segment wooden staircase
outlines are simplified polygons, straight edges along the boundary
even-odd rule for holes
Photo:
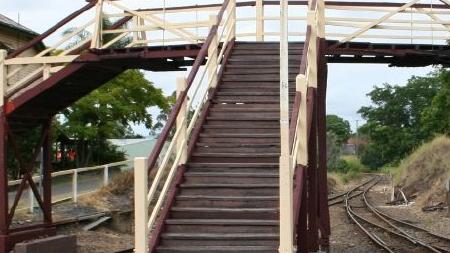
[[[167,219],[164,222],[156,249],[157,253],[238,252],[271,253],[278,252],[279,239],[278,174],[278,162],[280,153],[279,122],[279,43],[236,43],[233,49],[209,109],[207,116],[186,167],[181,183],[177,185],[177,193]],[[294,98],[295,78],[300,65],[302,44],[291,44],[290,49],[290,78],[291,106]]]

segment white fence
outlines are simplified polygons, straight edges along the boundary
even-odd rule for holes
[[[91,172],[98,171],[102,171],[102,181],[103,183],[99,186],[105,186],[109,184],[111,178],[110,175],[111,170],[118,167],[120,168],[125,167],[132,168],[132,164],[133,160],[127,160],[123,161],[101,165],[89,167],[80,168],[68,170],[60,171],[52,173],[52,178],[71,177],[71,180],[66,183],[71,185],[71,192],[63,193],[63,195],[69,196],[59,199],[53,200],[52,203],[57,203],[62,201],[71,200],[75,203],[79,202],[78,201],[78,196],[86,194],[92,192],[80,192],[79,187],[80,187],[79,176]],[[28,189],[28,207],[31,213],[34,211],[35,203],[35,199],[33,193],[29,187]],[[16,181],[11,181],[7,184],[10,187],[18,186],[22,180],[14,180]],[[33,179],[39,187],[41,184],[41,176],[34,176]],[[54,189],[56,187],[51,187]]]

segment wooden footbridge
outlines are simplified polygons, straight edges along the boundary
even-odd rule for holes
[[[153,71],[177,71],[189,68],[189,76],[177,79],[178,99],[149,159],[137,159],[135,163],[135,212],[136,252],[186,253],[209,252],[315,252],[329,245],[330,228],[327,198],[325,105],[327,81],[327,64],[332,63],[373,63],[405,66],[450,65],[450,52],[446,42],[450,37],[450,4],[449,0],[400,2],[308,1],[275,1],[267,0],[245,1],[226,0],[222,3],[190,6],[164,6],[152,9],[134,9],[118,0],[91,0],[81,9],[76,11],[25,46],[8,55],[3,50],[0,54],[1,115],[0,125],[0,253],[6,253],[18,242],[56,233],[52,222],[51,193],[51,120],[60,111],[127,69],[141,69]],[[30,226],[11,226],[15,210],[26,185],[31,187],[44,215],[41,223]],[[13,205],[8,206],[7,173],[7,156],[13,156],[21,168],[22,180]],[[41,129],[41,139],[36,142],[35,153],[27,161],[20,150],[18,139],[26,137],[37,128]],[[32,178],[33,164],[42,149],[43,158],[43,193],[39,192]],[[37,55],[29,56],[28,49],[45,40],[53,43]],[[62,37],[62,32],[68,27],[77,27]],[[111,26],[103,26],[105,18],[113,22]],[[149,181],[148,176],[153,169],[155,177]],[[349,67],[348,76],[353,74]]]

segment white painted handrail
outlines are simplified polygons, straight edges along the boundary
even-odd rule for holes
[[[7,79],[6,96],[11,96],[28,85],[37,78],[42,77],[44,72],[44,65],[50,65],[50,75],[54,73],[78,57],[79,53],[68,55],[71,51],[80,49],[89,42],[91,48],[108,49],[119,41],[126,39],[131,40],[125,47],[168,45],[172,44],[196,44],[205,40],[207,35],[204,31],[212,25],[211,20],[204,18],[220,9],[220,5],[212,6],[196,6],[171,8],[158,10],[133,10],[129,8],[119,0],[103,0],[97,2],[88,22],[83,22],[82,25],[74,24],[78,28],[59,39],[48,48],[42,51],[33,57],[24,55],[4,61],[7,68]],[[402,5],[383,6],[353,6],[349,4],[344,6],[335,4],[331,1],[323,4],[324,15],[320,18],[324,25],[325,38],[333,40],[337,40],[342,43],[350,41],[398,42],[402,43],[445,44],[450,37],[450,11],[437,5],[432,5],[426,0],[413,0]],[[269,21],[280,21],[280,15],[274,15],[265,9],[279,7],[265,4],[263,0],[255,0],[255,3],[245,2],[236,8],[254,8],[254,15],[247,12],[240,12],[239,17],[233,16],[239,30],[234,35],[236,39],[261,41],[268,40],[278,40],[281,35],[279,31],[270,31]],[[292,25],[288,35],[300,41],[305,39],[306,31],[297,27],[305,27],[304,23],[308,20],[307,16],[297,15],[304,10],[292,12],[287,18]],[[128,25],[112,28],[103,28],[101,22],[102,18],[129,18]],[[74,39],[84,31],[90,32],[86,38],[80,39],[71,48],[67,48],[67,42]],[[104,35],[112,35],[112,39],[106,42],[101,41]],[[254,23],[255,31],[248,31],[244,28],[252,27]],[[410,18],[405,18],[404,13],[411,13]],[[187,18],[182,21],[178,20],[180,15]],[[297,4],[294,8],[307,8]],[[222,25],[229,21],[222,19]],[[423,4],[420,9],[415,4]]]
[[[203,72],[197,75],[194,81],[188,101],[178,115],[177,122],[177,128],[170,142],[167,150],[161,158],[161,163],[151,184],[149,190],[139,191],[134,193],[140,196],[134,196],[145,203],[145,209],[137,211],[142,215],[142,212],[147,212],[149,207],[153,202],[152,211],[145,221],[142,220],[135,225],[140,227],[136,231],[147,233],[145,239],[148,240],[149,233],[154,227],[156,220],[159,215],[163,204],[166,200],[169,189],[180,165],[186,163],[187,145],[188,139],[191,134],[203,108],[208,99],[210,88],[214,88],[217,84],[219,70],[223,67],[222,62],[224,53],[228,45],[235,35],[235,1],[229,1],[224,14],[223,21],[213,36],[208,49],[208,59],[204,67]],[[142,234],[136,234],[136,238],[140,238],[136,243],[136,252],[141,253],[148,253],[148,247],[142,243],[144,239]],[[185,78],[178,79],[177,94],[181,93],[185,86]],[[142,185],[139,180],[145,175],[141,173],[135,175],[136,184]],[[210,16],[210,23],[216,24],[217,16]],[[190,118],[188,112],[194,112]],[[161,191],[156,191],[162,186]],[[223,42],[221,46],[219,42]],[[204,78],[208,75],[207,79]]]

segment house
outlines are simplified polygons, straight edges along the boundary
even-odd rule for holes
[[[39,35],[39,34],[20,24],[5,16],[0,13],[0,49],[6,50],[9,53],[19,48],[27,43]],[[8,84],[12,85],[18,82],[23,78],[27,76],[39,67],[39,66],[30,65],[30,66],[25,67],[20,71],[13,77],[8,80]],[[39,52],[46,48],[43,43],[38,43],[35,47],[31,48],[20,55],[21,56],[26,56],[30,57],[35,55]],[[21,68],[21,66],[16,66],[9,70],[12,71],[16,68]]]
[[[39,35],[39,34],[20,24],[5,16],[0,13],[0,49],[4,49],[10,52],[20,47]],[[41,43],[36,46],[36,47],[31,49],[24,53],[24,55],[32,56],[36,54],[40,51],[46,47]]]

